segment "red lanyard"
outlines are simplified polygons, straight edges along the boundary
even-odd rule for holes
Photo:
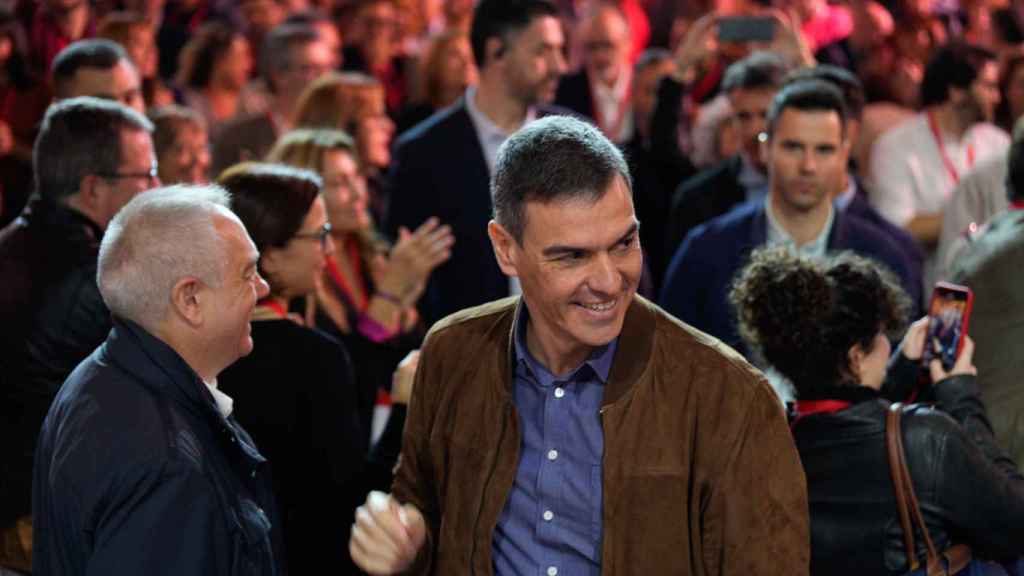
[[[368,304],[368,299],[365,288],[363,287],[362,293],[358,298],[354,291],[340,273],[336,263],[332,257],[327,257],[327,270],[333,281],[349,298],[353,300],[357,308],[357,312],[361,312],[365,310]],[[351,240],[346,240],[349,256],[349,262],[352,267],[357,282],[361,282],[361,261],[358,248],[357,243]]]
[[[947,171],[955,184],[959,183],[960,178],[955,166],[947,154],[945,148],[944,143],[933,112],[929,111],[927,115],[928,122],[942,161]],[[970,169],[974,163],[974,149],[972,145],[968,144],[966,149],[967,155],[967,168]]]
[[[802,418],[813,414],[824,413],[834,413],[845,409],[851,406],[851,402],[835,400],[825,400],[803,401],[798,400],[795,405],[796,407],[796,416],[791,424],[791,428]]]
[[[269,298],[258,301],[257,305],[268,308],[284,320],[288,318],[287,310],[277,301]]]
[[[1010,210],[1019,210],[1024,209],[1024,201],[1018,200],[1019,201],[1014,201],[1010,203]]]

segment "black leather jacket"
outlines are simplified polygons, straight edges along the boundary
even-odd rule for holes
[[[973,376],[957,376],[944,379],[926,391],[934,406],[919,405],[910,409],[901,422],[908,467],[931,536],[939,550],[957,542],[972,545],[976,557],[1007,559],[1024,555],[1024,480],[1015,465],[996,444]],[[812,550],[811,573],[827,575],[900,574],[908,570],[886,449],[885,422],[889,402],[867,387],[835,387],[827,395],[832,399],[851,401],[853,406],[837,412],[808,415],[793,424],[793,434],[806,473],[810,510]],[[917,538],[919,558],[925,557],[922,539]]]
[[[0,510],[0,526],[10,524],[16,517],[30,513],[30,478],[35,442],[47,410],[59,387],[75,367],[104,340],[111,328],[110,316],[96,285],[97,257],[102,231],[96,224],[70,208],[37,199],[33,200],[20,216],[0,233],[0,348],[0,447],[4,454],[0,468],[0,493],[5,494]]]

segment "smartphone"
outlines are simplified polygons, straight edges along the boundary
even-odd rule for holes
[[[973,300],[973,294],[969,287],[939,281],[935,286],[929,306],[929,319],[926,342],[922,359],[926,367],[935,357],[941,360],[944,370],[949,371],[953,366],[963,346],[964,337],[967,333]]]
[[[738,43],[749,42],[769,42],[773,40],[775,32],[775,20],[769,16],[735,16],[731,17],[724,17],[718,20],[718,38],[720,42]]]

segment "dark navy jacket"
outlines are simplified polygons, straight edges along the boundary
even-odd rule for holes
[[[281,557],[275,553],[280,540],[266,472],[267,464],[243,429],[230,417],[222,418],[211,395],[195,372],[168,346],[133,323],[116,320],[107,341],[77,367],[59,391],[41,430],[35,465],[33,494],[34,546],[33,570],[35,574],[89,575],[230,574],[280,575]]]
[[[456,311],[505,297],[509,294],[509,280],[498,267],[487,231],[487,225],[493,214],[488,165],[464,97],[455,104],[437,113],[399,137],[391,167],[388,219],[384,230],[396,238],[398,227],[405,227],[412,231],[433,215],[451,227],[455,240],[450,259],[433,272],[417,307],[427,325]],[[547,106],[538,106],[537,115],[570,114],[568,110]]]
[[[768,226],[764,199],[747,202],[691,231],[673,257],[660,298],[660,304],[666,311],[694,327],[720,339],[745,355],[750,356],[738,334],[734,310],[728,302],[728,293],[734,276],[745,264],[752,250],[765,244]],[[832,251],[848,250],[881,263],[895,273],[914,302],[920,302],[921,279],[913,270],[902,250],[894,246],[888,235],[877,227],[858,217],[835,210],[833,224],[827,240],[827,250]]]

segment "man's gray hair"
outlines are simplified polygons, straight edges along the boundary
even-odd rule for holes
[[[548,116],[527,125],[504,142],[498,151],[491,187],[495,220],[521,244],[525,227],[525,205],[527,201],[551,202],[577,199],[600,200],[617,175],[632,190],[632,182],[627,164],[618,148],[595,127],[588,123],[569,116]]]
[[[230,211],[230,197],[228,192],[216,185],[196,186],[178,185],[154,189],[136,196],[115,215],[105,233],[99,250],[97,280],[102,297],[113,315],[133,321],[151,330],[164,319],[171,301],[171,289],[183,277],[195,277],[211,287],[220,287],[228,251],[215,226],[217,215],[238,220]]]
[[[146,117],[134,110],[114,101],[87,96],[62,100],[51,105],[46,111],[33,151],[33,167],[37,191],[42,198],[51,202],[60,202],[79,191],[82,178],[88,175],[114,174],[119,171],[122,161],[122,132],[133,130],[151,133],[154,127]]]

